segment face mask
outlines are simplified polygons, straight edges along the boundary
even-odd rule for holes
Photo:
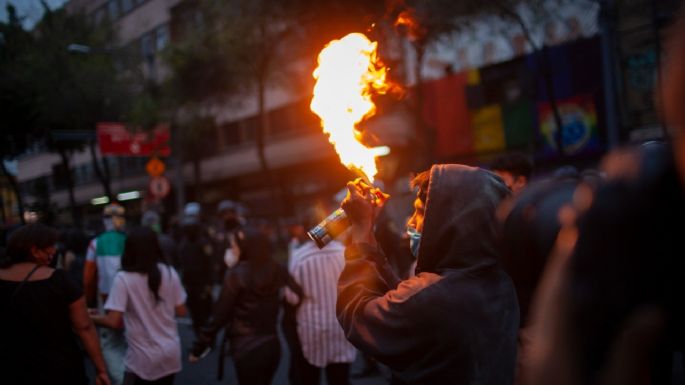
[[[124,217],[114,216],[106,216],[103,220],[104,226],[106,231],[114,231],[112,230],[122,231],[124,227],[125,223],[125,221]]]
[[[422,234],[415,229],[413,228],[409,228],[407,229],[407,233],[409,236],[410,244],[410,248],[411,252],[414,257],[418,257],[418,253]]]

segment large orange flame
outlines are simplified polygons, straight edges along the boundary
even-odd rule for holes
[[[373,151],[359,142],[360,133],[356,127],[359,122],[374,115],[376,108],[372,100],[372,93],[384,93],[389,89],[386,80],[387,69],[379,62],[377,55],[377,43],[371,41],[362,33],[351,33],[341,39],[329,42],[320,53],[318,59],[319,66],[313,73],[316,82],[310,107],[321,119],[323,131],[329,135],[329,142],[334,145],[341,161],[347,167],[361,171],[371,182],[377,172]]]

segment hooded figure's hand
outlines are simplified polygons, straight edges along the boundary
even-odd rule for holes
[[[371,188],[361,182],[357,181],[347,183],[348,193],[341,206],[350,219],[351,223],[349,233],[352,242],[361,242],[375,245],[376,241],[372,229],[375,218],[380,210],[378,206],[374,203],[375,201],[372,195]]]

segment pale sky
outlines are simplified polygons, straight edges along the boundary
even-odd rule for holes
[[[16,7],[18,15],[23,18],[23,24],[25,28],[30,29],[40,18],[42,16],[43,10],[40,0],[0,0],[0,20],[5,21],[7,20],[7,14],[6,7],[9,2]],[[69,0],[45,0],[45,1],[51,9],[58,8]]]

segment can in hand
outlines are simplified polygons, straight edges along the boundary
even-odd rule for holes
[[[324,247],[349,227],[350,223],[348,216],[342,208],[338,208],[315,227],[308,231],[308,235],[315,243],[319,249]]]
[[[320,249],[324,247],[330,242],[346,230],[351,224],[350,220],[343,208],[339,208],[331,214],[316,226],[307,232],[308,236],[313,240]],[[380,207],[390,196],[384,193],[380,190],[372,187],[364,183],[361,179],[357,179],[354,183],[370,198],[376,207]]]

